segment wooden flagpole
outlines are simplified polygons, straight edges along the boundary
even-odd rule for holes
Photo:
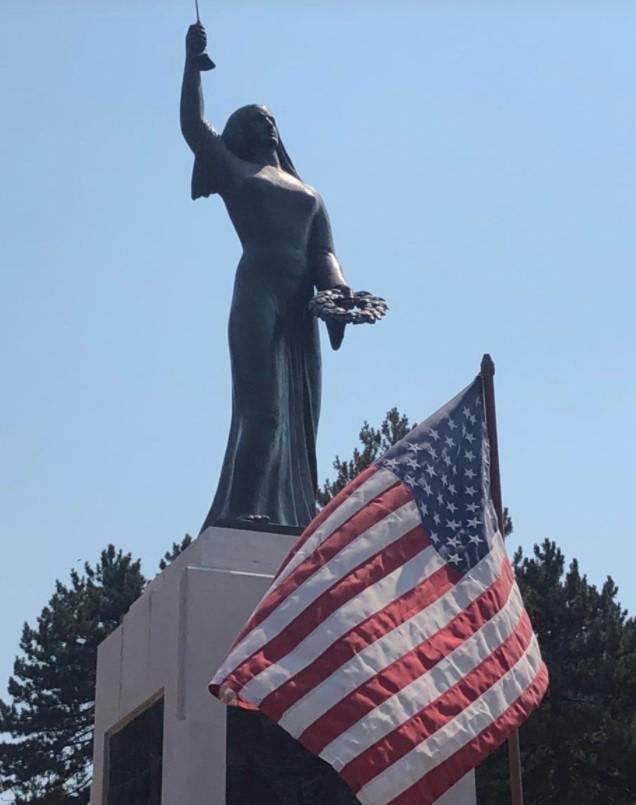
[[[500,475],[494,389],[494,380],[495,368],[493,360],[489,354],[485,354],[482,359],[481,366],[485,411],[488,437],[490,448],[490,478],[491,494],[498,521],[500,533],[504,536],[504,523]],[[519,732],[516,728],[508,740],[508,749],[511,798],[512,805],[523,805],[523,793],[520,752]]]

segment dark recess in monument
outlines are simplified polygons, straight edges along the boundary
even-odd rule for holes
[[[245,805],[250,802],[264,805],[359,805],[359,801],[330,765],[312,754],[280,727],[261,713],[230,706],[227,712],[227,738],[226,805]]]
[[[107,805],[161,805],[161,791],[164,705],[163,697],[144,710],[139,715],[110,737],[108,751],[109,760]]]

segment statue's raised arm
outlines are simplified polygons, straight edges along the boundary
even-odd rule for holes
[[[186,55],[180,102],[180,121],[182,134],[195,156],[195,161],[192,179],[192,199],[219,193],[224,196],[231,192],[237,184],[242,173],[241,161],[228,148],[222,138],[204,118],[204,104],[201,80],[201,72],[213,64],[206,53],[207,36],[204,27],[198,22],[189,27],[186,37]]]

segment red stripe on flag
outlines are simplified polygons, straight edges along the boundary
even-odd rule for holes
[[[279,576],[287,565],[307,541],[336,509],[373,475],[379,471],[378,465],[372,465],[360,473],[333,498],[329,502],[316,516],[302,533],[292,547],[277,570],[275,578]],[[262,603],[242,628],[230,648],[230,652],[247,634],[267,616],[262,614]],[[397,477],[395,483],[399,483]]]
[[[287,578],[266,597],[241,632],[234,644],[235,645],[252,629],[260,623],[305,581],[357,537],[383,519],[396,509],[410,502],[412,498],[407,488],[396,480],[396,484],[373,499],[329,536],[323,543],[294,569]]]
[[[259,708],[275,721],[279,720],[285,711],[312,689],[334,673],[342,665],[369,645],[404,622],[436,600],[449,590],[458,582],[460,575],[452,566],[446,565],[399,598],[392,602],[353,628],[334,643],[310,665],[260,702]]]
[[[302,533],[285,558],[278,570],[276,575],[279,575],[298,551],[305,543],[318,529],[333,512],[365,482],[380,469],[377,465],[372,465],[364,470],[358,475],[338,493],[316,516]]]
[[[356,791],[450,721],[458,715],[491,687],[522,657],[530,642],[533,632],[527,613],[524,612],[517,627],[501,645],[471,672],[438,698],[348,763],[340,773],[350,786]]]
[[[310,751],[319,754],[325,746],[369,712],[403,687],[426,672],[484,625],[505,604],[513,584],[513,572],[508,562],[503,562],[501,574],[492,585],[447,625],[389,665],[327,711],[302,733],[300,740]]]
[[[228,677],[232,688],[241,687],[266,668],[278,661],[294,648],[330,615],[351,599],[399,567],[426,548],[429,543],[421,526],[418,526],[391,544],[389,551],[384,546],[375,554],[364,561],[326,590],[262,648],[253,654],[236,668]]]
[[[468,772],[481,763],[484,758],[500,746],[509,736],[530,714],[539,704],[547,689],[548,681],[547,667],[543,663],[530,684],[516,701],[497,719],[470,742],[456,753],[433,769],[412,786],[390,801],[389,805],[431,805]]]

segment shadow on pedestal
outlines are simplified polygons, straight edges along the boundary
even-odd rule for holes
[[[229,707],[227,714],[227,772],[226,805],[245,805],[250,802],[264,805],[359,805],[359,801],[330,765],[308,751],[285,731],[262,714],[237,707]]]

